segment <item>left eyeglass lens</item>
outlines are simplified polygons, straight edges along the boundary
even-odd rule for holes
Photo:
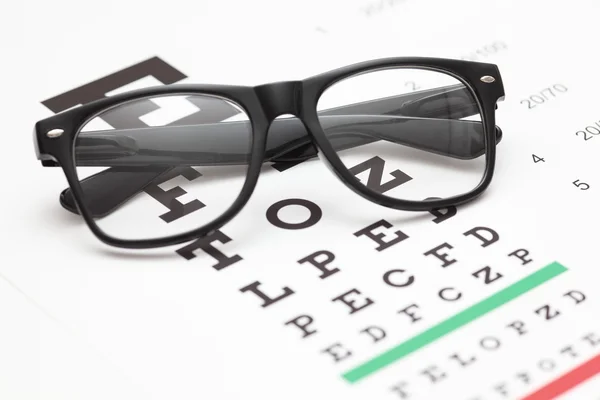
[[[318,118],[325,135],[343,164],[368,190],[400,200],[420,201],[431,198],[447,199],[471,193],[483,181],[488,161],[486,131],[479,103],[470,87],[456,77],[446,72],[416,67],[402,67],[398,66],[375,69],[352,75],[329,86],[320,97],[317,104]]]
[[[252,144],[252,129],[249,117],[240,105],[227,98],[201,94],[179,94],[139,99],[110,108],[88,121],[78,133],[74,142],[75,165],[86,209],[93,215],[97,225],[104,233],[114,238],[126,240],[155,239],[188,232],[206,225],[225,213],[239,196],[246,180]]]

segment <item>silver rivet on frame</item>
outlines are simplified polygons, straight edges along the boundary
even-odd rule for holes
[[[485,83],[491,83],[495,82],[495,78],[493,76],[489,76],[487,75],[482,77],[481,76],[480,80]]]
[[[49,131],[48,131],[46,135],[50,138],[57,138],[61,136],[64,132],[64,130],[60,129],[53,129]]]

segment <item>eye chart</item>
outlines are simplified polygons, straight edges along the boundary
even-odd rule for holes
[[[132,3],[121,13],[98,9],[98,16],[46,35],[30,35],[8,47],[21,62],[5,67],[14,78],[6,87],[13,97],[3,99],[3,109],[14,110],[6,119],[18,150],[3,161],[5,170],[21,164],[20,175],[10,173],[5,198],[9,231],[3,234],[6,257],[0,271],[17,288],[2,289],[15,299],[27,295],[64,328],[64,341],[77,340],[95,349],[85,357],[92,365],[112,365],[96,374],[106,380],[103,394],[114,398],[177,399],[366,399],[583,399],[600,399],[600,327],[595,245],[599,178],[596,167],[600,132],[594,59],[598,6],[590,1],[576,1],[569,6],[543,2],[454,2],[401,0],[337,2],[300,5],[205,5],[171,4],[180,21],[151,31],[145,25],[164,21],[156,10],[135,21],[127,16],[139,9]],[[299,79],[368,58],[407,55],[462,58],[499,64],[507,96],[498,106],[497,123],[505,134],[498,146],[497,169],[491,186],[480,199],[460,207],[420,213],[400,212],[379,207],[351,193],[317,158],[286,169],[265,166],[249,205],[230,223],[209,237],[167,249],[128,252],[99,245],[80,218],[61,209],[57,195],[67,186],[60,168],[42,168],[34,158],[30,132],[35,121],[83,102],[81,94],[98,96],[156,84],[195,82],[254,84],[285,79]],[[178,186],[189,193],[176,202],[210,201],[192,196],[196,174],[178,176],[156,189],[155,195]],[[153,224],[170,208],[149,194]],[[391,182],[398,165],[384,160],[378,183]],[[57,391],[56,398],[92,398],[84,389]],[[273,15],[255,24],[243,14],[271,8]],[[230,37],[218,18],[227,19],[244,37]],[[114,19],[112,32],[97,33],[111,14]],[[6,398],[37,398],[13,388]],[[93,370],[82,373],[94,394]],[[253,43],[270,38],[261,55]],[[89,27],[89,36],[73,35],[73,30]],[[58,8],[40,6],[47,15],[56,15]],[[18,357],[15,353],[2,367],[8,370]],[[39,398],[50,392],[42,386]],[[296,12],[297,20],[283,19]],[[132,36],[127,29],[145,33]]]

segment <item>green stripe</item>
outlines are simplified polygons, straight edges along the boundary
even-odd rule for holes
[[[343,378],[352,383],[356,382],[424,347],[448,334],[526,293],[566,271],[566,267],[557,262],[554,262],[482,301],[447,319],[429,329],[364,363],[343,374]]]

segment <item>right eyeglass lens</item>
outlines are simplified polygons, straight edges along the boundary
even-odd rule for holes
[[[106,234],[114,238],[128,240],[156,239],[189,232],[208,224],[224,214],[239,196],[246,179],[252,144],[252,130],[250,120],[243,108],[231,100],[211,95],[182,93],[141,99],[122,104],[104,111],[86,123],[77,135],[74,144],[75,165],[86,208],[94,216],[97,226]]]
[[[479,106],[470,89],[454,76],[436,70],[403,67],[374,70],[351,76],[335,83],[324,91],[318,102],[317,109],[321,127],[346,168],[363,184],[372,190],[397,199],[418,201],[430,198],[449,198],[470,192],[478,186],[484,176],[486,165],[486,139]]]

